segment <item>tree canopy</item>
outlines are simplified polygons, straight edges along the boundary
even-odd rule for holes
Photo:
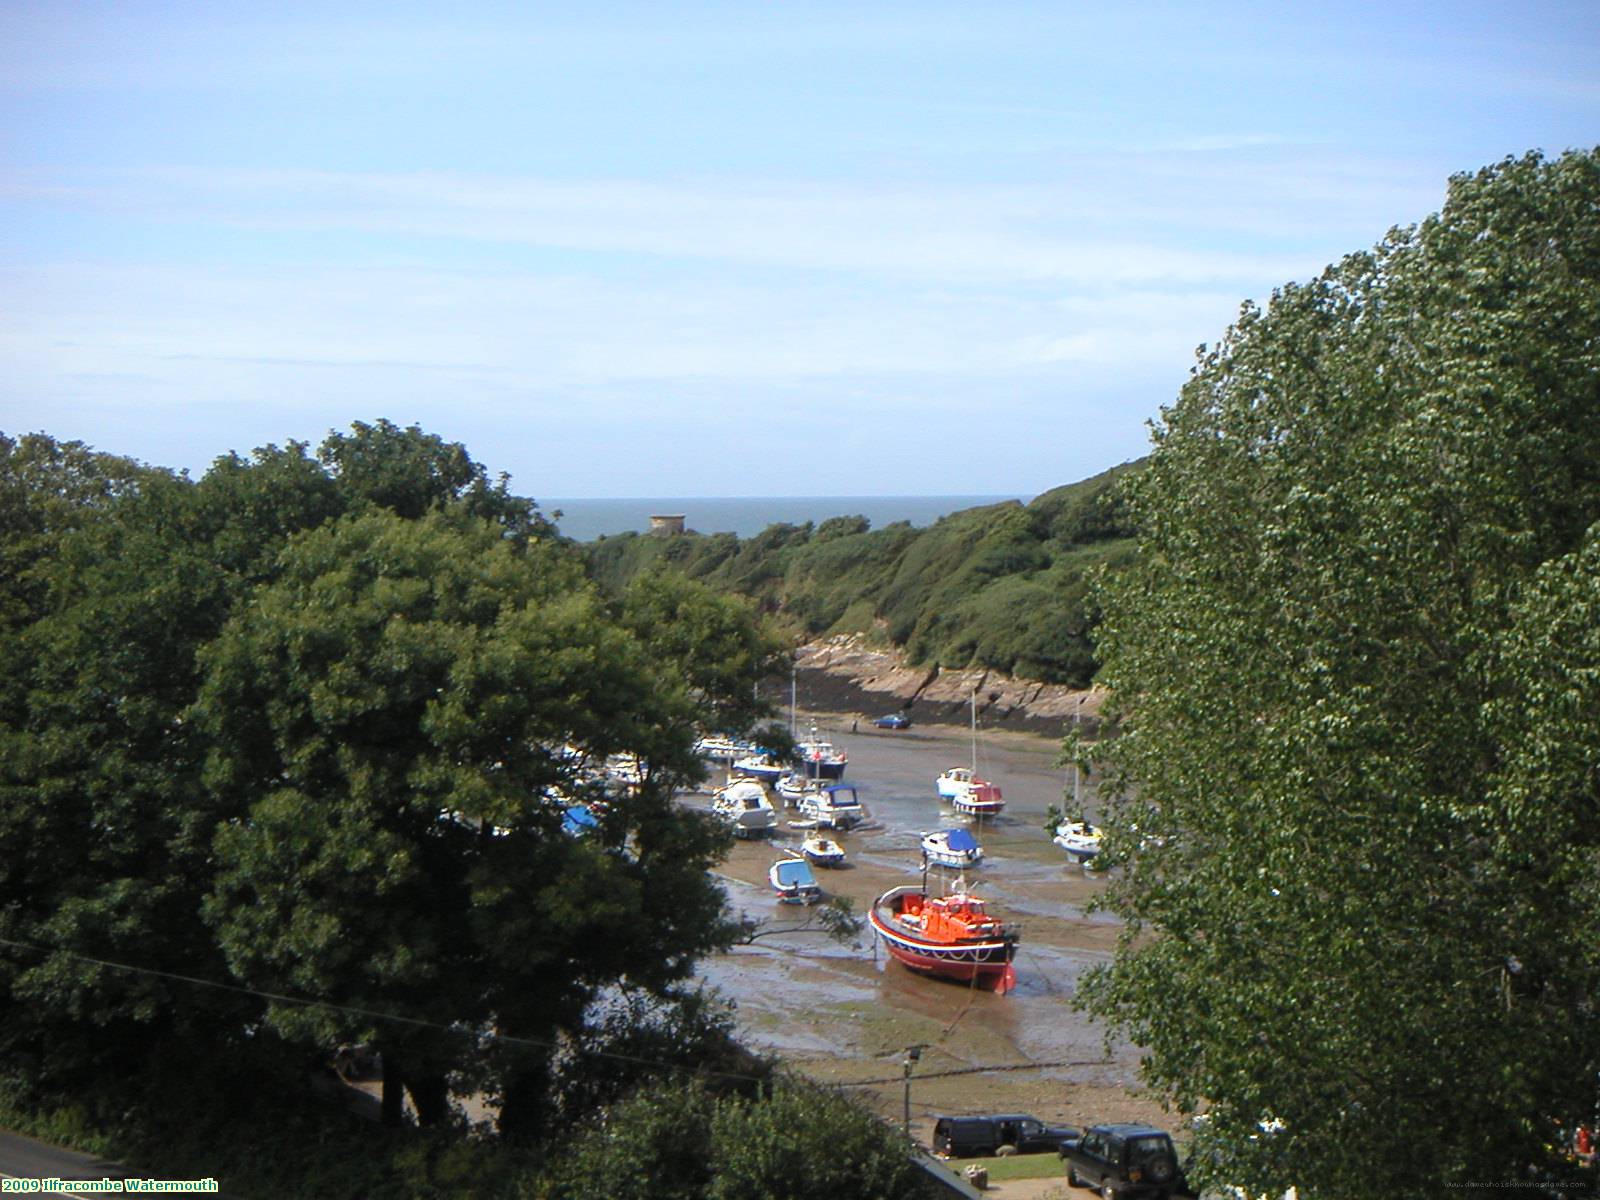
[[[1110,815],[1113,853],[1126,867],[1107,902],[1129,922],[1116,962],[1087,985],[1085,1001],[1147,1047],[1147,1078],[1182,1111],[1204,1110],[1201,1168],[1214,1182],[1332,1197],[1436,1195],[1443,1184],[1561,1177],[1555,1130],[1594,1116],[1600,1053],[1600,965],[1594,934],[1600,876],[1600,642],[1600,153],[1514,159],[1452,181],[1443,211],[1242,312],[1159,420],[1148,466],[1127,488],[1140,534],[1136,565],[1106,582],[1099,648],[1123,732],[1098,752],[1120,796]]]
[[[702,770],[691,752],[699,720],[731,695],[747,708],[760,653],[691,677],[695,634],[679,630],[670,655],[621,618],[531,502],[490,481],[459,445],[381,421],[328,437],[315,455],[300,442],[222,458],[198,482],[39,437],[0,440],[0,552],[26,568],[26,583],[6,593],[8,674],[0,742],[0,1069],[44,1095],[88,1095],[111,1111],[141,1096],[150,1063],[213,1061],[277,1045],[289,1061],[345,1038],[382,1046],[394,1117],[403,1082],[424,1122],[444,1119],[451,1073],[498,1097],[504,1129],[538,1132],[537,1112],[561,1086],[550,1065],[563,1037],[582,1037],[594,996],[622,984],[668,1003],[697,956],[732,936],[706,868],[721,853],[722,833],[669,803],[673,790]],[[752,610],[684,594],[711,651],[766,646]],[[598,830],[580,839],[561,830],[564,808],[583,801],[604,806]],[[637,785],[617,786],[601,770],[615,754],[638,764]]]

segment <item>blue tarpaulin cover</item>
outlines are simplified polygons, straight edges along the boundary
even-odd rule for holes
[[[978,848],[978,844],[969,831],[962,829],[951,829],[946,836],[946,843],[952,851],[961,852],[969,852]]]

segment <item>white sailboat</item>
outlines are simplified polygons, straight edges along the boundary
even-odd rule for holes
[[[948,800],[959,814],[977,817],[996,814],[1004,808],[1002,792],[998,785],[977,776],[976,688],[971,696],[971,766],[950,768],[936,779],[936,787],[940,796]]]

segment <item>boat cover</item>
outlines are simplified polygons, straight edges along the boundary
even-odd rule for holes
[[[590,809],[581,805],[572,805],[565,810],[562,821],[563,831],[572,836],[578,837],[598,829],[599,821]]]
[[[774,865],[773,871],[778,884],[785,888],[804,888],[817,886],[815,878],[808,863],[803,860],[783,860]]]
[[[951,851],[961,853],[970,853],[978,849],[978,844],[970,832],[964,829],[955,828],[945,832],[943,836],[946,844]]]

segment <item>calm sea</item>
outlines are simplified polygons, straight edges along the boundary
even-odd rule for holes
[[[651,514],[683,514],[686,528],[704,533],[732,532],[741,537],[753,536],[773,523],[818,523],[834,516],[864,515],[875,529],[901,520],[923,527],[954,511],[1016,499],[1025,501],[1029,497],[1002,495],[972,495],[964,496],[774,497],[726,498],[540,499],[540,508],[548,515],[560,509],[559,527],[564,534],[580,542],[630,531],[647,532]]]

